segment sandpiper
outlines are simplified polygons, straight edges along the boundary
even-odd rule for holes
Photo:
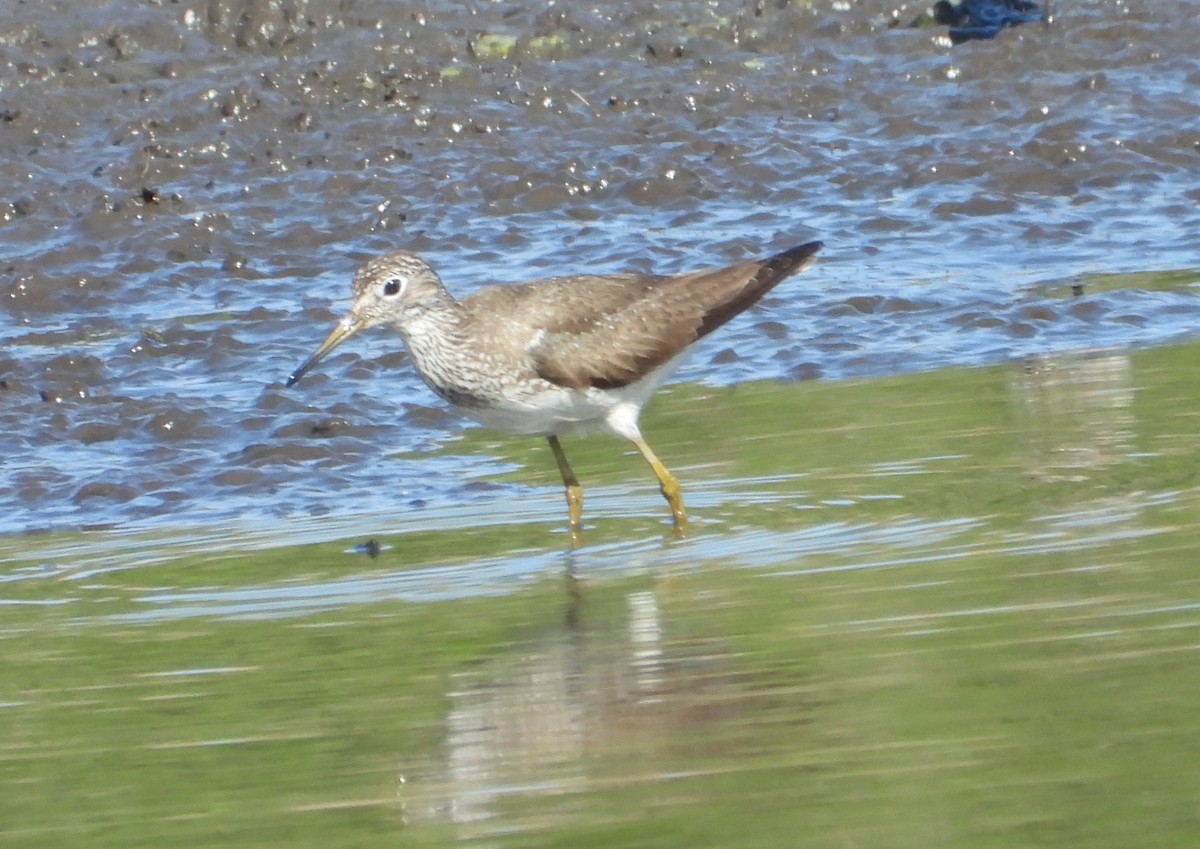
[[[482,288],[459,300],[448,292],[430,265],[412,253],[396,251],[368,261],[354,274],[352,307],[313,355],[286,379],[289,388],[330,351],[358,331],[387,324],[401,335],[414,366],[427,385],[460,413],[495,429],[547,438],[565,485],[571,538],[576,545],[581,539],[582,489],[560,444],[559,436],[598,426],[633,443],[653,470],[671,510],[675,535],[684,535],[687,521],[678,481],[651,450],[637,426],[641,409],[697,341],[758,301],[778,283],[810,265],[822,244],[815,240],[764,258],[721,267],[663,276],[640,273],[569,276]]]

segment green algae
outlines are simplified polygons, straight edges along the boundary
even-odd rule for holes
[[[1200,630],[1200,450],[1193,372],[1200,344],[1137,351],[1108,351],[865,381],[670,388],[644,418],[647,437],[679,473],[693,510],[695,535],[680,544],[665,541],[666,511],[642,462],[616,439],[566,443],[586,490],[587,547],[567,553],[555,468],[538,442],[469,431],[453,450],[508,459],[506,495],[406,527],[382,513],[372,533],[384,546],[374,559],[348,552],[362,535],[299,546],[262,542],[207,551],[178,537],[117,541],[89,572],[78,565],[104,534],[28,536],[0,541],[0,782],[0,845],[385,846],[847,846],[1182,846],[1197,829],[1198,680],[1193,672]]]

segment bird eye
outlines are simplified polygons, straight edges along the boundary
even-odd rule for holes
[[[391,278],[384,283],[383,290],[384,294],[388,296],[393,296],[399,293],[402,288],[402,281],[398,278]]]

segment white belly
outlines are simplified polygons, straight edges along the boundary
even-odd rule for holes
[[[456,410],[488,427],[516,434],[545,436],[577,433],[600,427],[616,435],[632,440],[641,439],[638,423],[641,408],[690,352],[686,349],[677,356],[635,383],[616,389],[571,389],[540,381],[494,394],[486,404],[455,405]]]
[[[459,412],[489,427],[514,434],[545,435],[575,433],[602,426],[611,412],[622,400],[615,391],[590,389],[581,391],[556,387],[535,394],[518,398],[509,398],[485,407],[457,408]]]

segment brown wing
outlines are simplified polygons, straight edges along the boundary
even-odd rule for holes
[[[688,346],[752,305],[783,279],[810,264],[821,243],[812,242],[765,259],[667,277],[636,274],[563,278],[513,286],[491,287],[470,297],[486,308],[475,314],[521,316],[531,339],[537,339],[529,351],[536,374],[553,383],[572,388],[616,388],[633,383],[682,352]]]
[[[666,278],[641,278],[624,297],[605,298],[605,311],[591,311],[586,292],[580,292],[577,307],[590,309],[587,321],[566,322],[557,328],[548,328],[532,351],[537,373],[550,382],[574,388],[617,388],[636,381],[659,365],[666,362],[696,340],[701,310],[696,304],[673,296]]]
[[[472,315],[484,318],[472,332],[483,337],[497,329],[497,323],[502,321],[505,333],[530,341],[529,364],[536,374],[556,384],[576,388],[623,385],[637,378],[639,363],[657,358],[664,343],[658,330],[647,323],[647,305],[657,300],[664,277],[632,273],[615,275],[581,275],[480,289],[463,300]]]

